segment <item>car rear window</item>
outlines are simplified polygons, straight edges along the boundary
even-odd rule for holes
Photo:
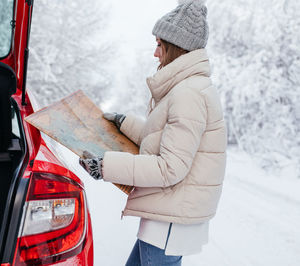
[[[12,31],[12,25],[11,21],[13,20],[13,16],[14,0],[1,0],[0,3],[0,58],[6,57],[9,54],[11,45]]]

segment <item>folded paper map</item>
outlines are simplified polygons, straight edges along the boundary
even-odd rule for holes
[[[53,104],[38,111],[25,118],[26,121],[37,128],[81,157],[85,150],[97,156],[108,150],[129,152],[133,154],[138,154],[138,147],[125,136],[119,132],[117,128],[113,124],[102,117],[102,111],[80,90]],[[133,187],[120,184],[114,184],[119,188],[126,193],[129,194]]]

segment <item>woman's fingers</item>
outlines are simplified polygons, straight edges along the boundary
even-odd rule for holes
[[[115,117],[116,117],[116,113],[104,113],[103,116],[104,118],[110,121],[114,121]]]
[[[113,122],[118,129],[120,130],[121,125],[124,120],[126,116],[123,114],[119,114],[115,112],[113,113],[105,113],[104,112],[103,117],[109,121]]]
[[[83,155],[82,158],[85,159],[91,159],[96,157],[98,156],[96,156],[91,153],[87,151],[83,151]]]

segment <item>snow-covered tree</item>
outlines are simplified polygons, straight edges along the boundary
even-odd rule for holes
[[[255,1],[237,0],[233,1],[229,0],[220,1],[210,0],[208,4],[209,8],[210,31],[211,31],[209,47],[214,71],[214,78],[221,94],[226,113],[230,142],[236,142],[244,149],[260,159],[264,166],[272,169],[289,164],[300,165],[300,112],[299,108],[300,94],[300,2],[295,0],[267,0],[259,2]]]
[[[0,3],[0,58],[6,56],[9,51],[10,46],[11,42],[11,36],[12,36],[11,32],[12,28],[11,25],[11,21],[13,18],[13,0],[1,0]]]
[[[34,7],[30,45],[30,56],[28,78],[28,85],[41,102],[41,105],[46,105],[55,101],[79,89],[83,90],[98,104],[101,99],[101,93],[108,87],[111,82],[111,77],[107,70],[107,65],[114,49],[111,42],[105,37],[104,32],[109,17],[108,6],[99,1],[94,0],[83,2],[79,0],[66,0],[64,1],[56,0],[46,1],[36,1]]]
[[[156,72],[158,64],[153,56],[153,49],[150,44],[150,47],[141,47],[140,49],[136,49],[134,56],[130,57],[130,63],[125,55],[121,58],[121,62],[116,66],[114,72],[117,74],[112,84],[112,88],[105,98],[104,105],[106,101],[110,103],[109,109],[124,113],[135,113],[135,114],[145,118],[148,112],[148,106],[151,96],[150,91],[146,83],[146,78]]]

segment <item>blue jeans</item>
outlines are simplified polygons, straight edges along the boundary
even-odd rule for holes
[[[138,239],[137,240],[125,266],[168,266],[181,266],[182,256],[171,256],[165,255],[165,250],[163,250],[159,248]]]

